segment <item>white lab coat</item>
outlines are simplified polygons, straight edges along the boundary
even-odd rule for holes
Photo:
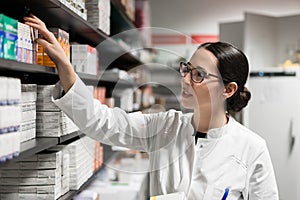
[[[265,141],[260,137],[234,120],[231,116],[228,123],[223,127],[210,130],[207,139],[199,139],[196,146],[193,135],[194,129],[191,122],[193,113],[186,114],[173,110],[156,114],[144,114],[137,112],[128,114],[119,108],[110,108],[93,99],[92,95],[82,81],[77,77],[76,81],[69,91],[61,98],[62,89],[58,82],[54,90],[53,97],[53,102],[74,121],[83,133],[106,144],[121,146],[148,152],[150,159],[150,196],[181,191],[185,192],[189,200],[221,200],[225,189],[230,188],[228,200],[248,199],[253,200],[278,200],[278,192],[272,165]]]

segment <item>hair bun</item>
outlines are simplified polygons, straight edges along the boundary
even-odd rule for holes
[[[245,87],[244,87],[242,91],[238,92],[228,99],[227,100],[227,110],[230,112],[238,112],[242,110],[245,106],[247,106],[249,99],[250,101],[251,95],[251,94],[249,90]]]

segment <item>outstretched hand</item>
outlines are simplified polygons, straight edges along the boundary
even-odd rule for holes
[[[29,17],[24,17],[25,24],[26,24],[38,30],[42,37],[35,40],[39,43],[39,44],[43,46],[44,50],[47,54],[53,61],[56,65],[62,65],[68,63],[69,61],[64,52],[62,48],[55,37],[53,33],[48,30],[45,24],[45,23],[35,16],[31,14]]]
[[[35,16],[31,14],[30,16],[26,17],[24,17],[25,24],[26,24],[38,30],[42,37],[35,40],[39,43],[39,44],[43,46],[44,50],[47,54],[57,66],[58,72],[62,86],[65,92],[66,92],[71,88],[74,83],[76,79],[76,75],[74,70],[69,60],[65,54],[63,49],[55,37],[54,34],[49,31],[46,26],[45,23]]]

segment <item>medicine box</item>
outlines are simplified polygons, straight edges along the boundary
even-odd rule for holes
[[[3,45],[4,36],[3,23],[3,19],[4,15],[2,14],[0,14],[0,58],[3,58],[4,54]]]
[[[39,186],[0,186],[0,193],[13,193],[26,194],[30,195],[31,194],[38,194],[46,196],[47,194],[47,199],[49,198],[53,199],[52,195],[53,197],[54,195],[55,199],[59,198],[61,194],[61,188],[58,186],[60,185],[43,185]],[[5,194],[8,195],[10,194]],[[40,197],[42,197],[41,195]]]
[[[60,110],[52,101],[51,96],[52,98],[52,93],[54,86],[55,85],[38,85],[37,88],[37,103],[36,101],[37,106],[37,110],[40,111],[60,111]]]
[[[60,175],[61,177],[61,168],[49,169],[40,169],[36,170],[32,169],[27,170],[17,169],[1,169],[0,167],[0,178],[6,178],[10,177],[11,178],[15,177],[24,178],[48,178],[46,177],[54,178],[58,178]]]
[[[0,18],[0,20],[2,20],[4,36],[3,39],[3,58],[5,59],[16,60],[17,48],[17,41],[18,37],[17,35],[18,21],[2,14]]]
[[[58,42],[61,46],[63,49],[65,54],[68,59],[70,58],[70,50],[69,37],[69,33],[61,29],[57,28],[49,28],[49,32],[50,30],[54,35]],[[46,66],[52,67],[56,67],[55,63],[52,61],[45,51],[43,53],[43,65]]]
[[[37,85],[35,84],[21,84],[21,103],[36,102],[37,98]]]
[[[54,200],[56,199],[54,194],[35,194],[19,193],[4,193],[0,194],[0,199],[3,200],[19,200],[36,199],[41,199]]]
[[[20,128],[20,141],[21,143],[32,139],[36,138],[36,123],[35,118],[34,120],[22,122]]]

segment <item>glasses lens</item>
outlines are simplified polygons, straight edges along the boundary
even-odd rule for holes
[[[180,65],[180,73],[183,78],[188,72],[189,72],[187,64],[183,62],[181,62]]]
[[[204,77],[204,73],[201,69],[195,68],[194,68],[191,73],[192,73],[192,77],[193,81],[199,83],[203,81]]]

